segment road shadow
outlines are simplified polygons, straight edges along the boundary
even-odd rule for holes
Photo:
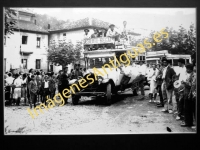
[[[95,98],[97,97],[95,97],[91,100],[83,100],[81,99],[78,104],[79,105],[94,105],[102,107],[100,106],[104,107],[108,105],[106,105],[105,97]],[[116,94],[118,95],[113,95],[112,98],[112,103],[111,105],[122,101],[129,97],[133,97],[133,94]]]

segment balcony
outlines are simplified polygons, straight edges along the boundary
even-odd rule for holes
[[[29,47],[31,46],[26,45],[22,45],[21,47],[20,54],[23,55],[28,55],[33,53],[34,49],[34,48]]]

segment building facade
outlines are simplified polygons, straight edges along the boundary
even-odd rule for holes
[[[4,39],[4,71],[9,71],[13,69],[17,69],[18,71],[27,72],[31,68],[40,70],[41,69],[45,71],[45,73],[48,69],[47,55],[48,41],[48,34],[49,34],[47,30],[45,30],[36,24],[35,15],[29,12],[20,11],[18,10],[14,10],[17,11],[17,17],[16,15],[15,19],[17,22],[14,27],[14,31],[12,32],[15,34],[10,35]]]
[[[27,72],[30,68],[34,69],[39,70],[41,69],[46,72],[48,71],[52,71],[56,73],[63,68],[60,66],[56,66],[47,60],[47,52],[49,45],[52,41],[59,42],[59,40],[65,40],[66,42],[71,41],[75,46],[76,43],[81,41],[83,45],[84,37],[84,29],[89,29],[89,37],[94,33],[93,29],[104,29],[108,30],[110,23],[102,21],[97,19],[91,18],[87,18],[72,22],[64,24],[56,30],[51,30],[50,25],[48,25],[48,30],[44,29],[38,25],[35,19],[35,15],[33,13],[22,10],[16,9],[12,9],[17,12],[17,17],[14,18],[17,22],[14,28],[14,34],[9,36],[5,39],[4,48],[4,72],[9,71],[13,69],[17,69],[18,71]],[[79,63],[83,69],[85,67],[83,51],[85,50],[83,48],[81,51],[81,59],[69,65],[68,64],[69,70],[74,69],[74,64]],[[135,59],[136,61],[140,60],[145,61],[145,54],[141,54]],[[134,37],[140,34],[130,32]],[[127,30],[128,34],[129,30]]]

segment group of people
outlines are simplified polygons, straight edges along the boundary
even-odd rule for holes
[[[79,76],[84,76],[87,72],[85,68],[83,70],[81,69],[79,64],[75,66],[75,71],[73,68],[69,74],[68,71],[68,67],[66,67],[62,70],[60,70],[58,74],[54,74],[54,72],[48,72],[46,73],[41,70],[37,71],[35,71],[32,69],[29,70],[29,73],[15,73],[7,72],[4,77],[5,85],[5,100],[7,100],[7,104],[10,105],[18,105],[16,106],[23,105],[30,106],[30,108],[35,107],[36,107],[36,103],[40,102],[45,104],[46,106],[47,104],[46,102],[50,97],[52,100],[56,93],[56,91],[60,93],[63,97],[66,104],[68,99],[63,96],[62,92],[64,89],[69,87],[69,80],[74,79],[78,79]]]
[[[126,33],[124,32],[125,31],[121,32],[117,29],[116,29],[114,24],[112,24],[108,27],[110,28],[107,30],[104,28],[99,29],[95,28],[93,29],[94,33],[90,35],[89,32],[91,31],[88,29],[84,29],[84,40],[87,39],[91,38],[104,37],[110,37],[116,39],[114,40],[120,42],[120,37],[124,39],[128,40]],[[106,49],[105,45],[101,45],[95,44],[97,45],[90,45],[90,47],[85,46],[85,49],[91,50],[96,49]],[[114,48],[114,45],[110,44],[110,45],[107,46],[113,48]]]
[[[163,107],[162,112],[167,113],[173,114],[176,118],[176,120],[182,120],[180,125],[184,127],[191,127],[195,128],[194,123],[196,115],[196,66],[193,64],[185,64],[185,60],[181,58],[178,61],[178,66],[175,70],[170,64],[166,57],[163,57],[160,64],[149,64],[145,65],[142,61],[136,66],[134,62],[132,65],[134,68],[124,66],[123,73],[124,75],[121,82],[121,91],[123,92],[131,77],[130,71],[139,73],[133,81],[132,84],[132,91],[136,82],[141,90],[141,95],[145,96],[144,87],[145,80],[147,80],[150,86],[149,97],[149,103],[155,103],[157,107]],[[156,99],[158,94],[160,98],[159,103]]]

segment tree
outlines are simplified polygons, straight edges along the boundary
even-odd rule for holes
[[[48,53],[47,57],[49,62],[51,62],[55,65],[59,65],[58,66],[62,65],[62,67],[64,67],[80,59],[81,52],[80,52],[82,48],[82,44],[81,42],[77,42],[75,46],[74,46],[72,42],[66,42],[66,40],[60,40],[57,42],[56,43],[54,39],[53,41],[51,41],[49,46]]]
[[[62,20],[58,20],[56,17],[52,17],[45,14],[36,14],[36,16],[37,24],[44,28],[44,29],[48,30],[48,24],[52,25],[51,26],[51,29],[60,29],[62,26],[64,24],[71,21],[67,20],[67,21]]]
[[[191,54],[196,53],[196,29],[194,28],[194,24],[191,24],[190,27],[191,28],[187,31],[181,24],[179,27],[178,31],[173,30],[173,28],[170,28],[170,30],[167,26],[164,31],[168,33],[168,38],[164,38],[161,35],[162,41],[157,43],[154,39],[153,36],[155,33],[155,31],[151,31],[149,40],[151,43],[151,44],[155,43],[155,44],[151,49],[152,51],[165,50],[169,50],[170,53],[175,54]]]
[[[4,20],[5,18],[4,23],[4,37],[7,37],[5,36],[10,37],[8,36],[15,33],[13,33],[14,27],[17,21],[13,18],[17,16],[17,14],[13,9],[12,11],[9,7],[5,7],[4,12]]]

